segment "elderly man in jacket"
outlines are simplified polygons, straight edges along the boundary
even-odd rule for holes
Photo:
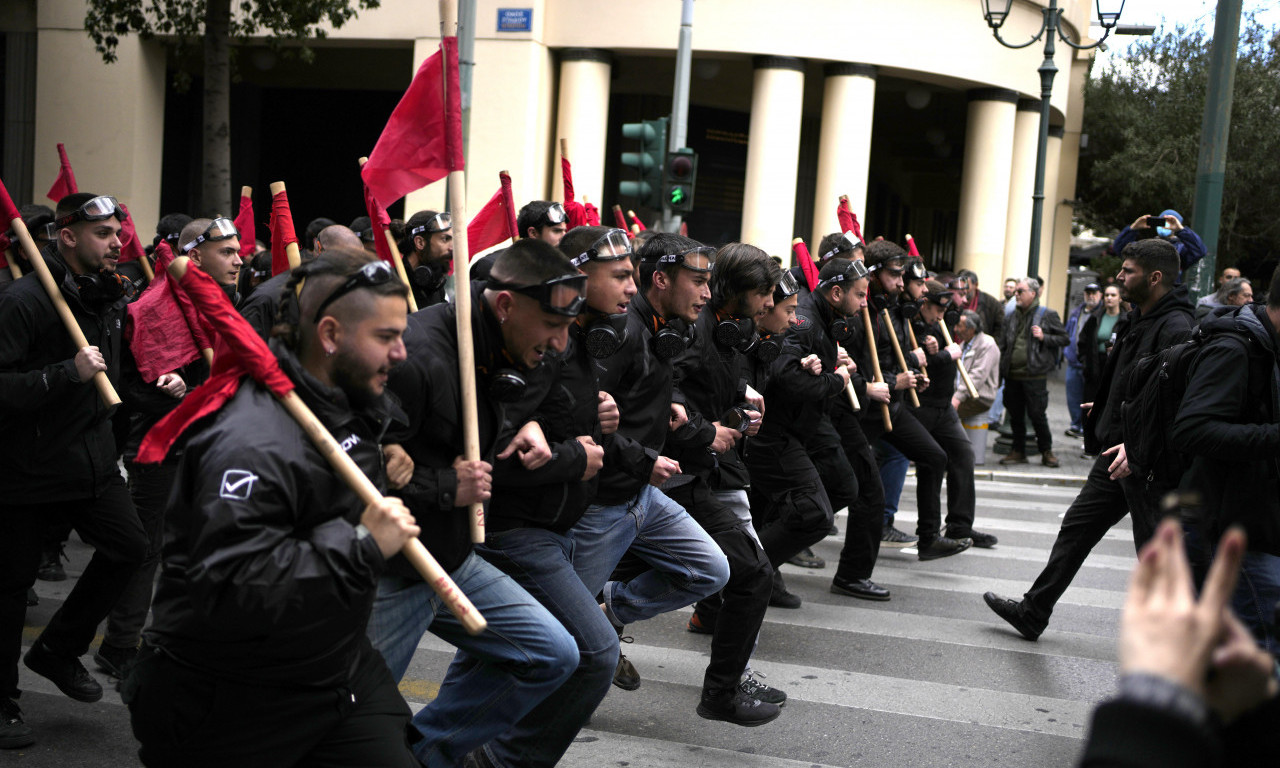
[[[1060,466],[1052,450],[1052,438],[1047,419],[1048,394],[1046,375],[1057,366],[1059,351],[1068,344],[1069,338],[1057,312],[1039,305],[1041,284],[1036,278],[1026,277],[1019,280],[1014,294],[1015,307],[1007,313],[999,341],[1001,356],[1001,374],[1005,381],[1004,403],[1009,413],[1013,436],[1012,451],[999,462],[1004,465],[1026,463],[1026,418],[1030,416],[1043,466],[1050,467]]]
[[[962,355],[961,360],[977,392],[977,398],[972,397],[962,383],[956,386],[951,402],[962,422],[990,409],[999,388],[1000,351],[994,339],[985,333],[981,317],[975,311],[965,310],[954,327],[954,340],[961,345]]]

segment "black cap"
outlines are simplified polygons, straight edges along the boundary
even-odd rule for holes
[[[1090,283],[1085,286],[1083,290],[1087,292],[1096,292],[1101,291],[1100,285],[1096,283]]]

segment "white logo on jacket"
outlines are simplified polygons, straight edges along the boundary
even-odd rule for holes
[[[224,472],[220,487],[220,497],[225,499],[238,500],[247,500],[251,493],[254,482],[260,478],[248,470],[234,469],[229,469]]]

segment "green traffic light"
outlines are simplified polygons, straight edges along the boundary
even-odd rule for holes
[[[672,205],[679,205],[685,200],[685,190],[681,187],[676,187],[670,190],[670,201]]]

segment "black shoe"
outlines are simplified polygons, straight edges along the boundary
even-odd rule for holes
[[[67,579],[67,575],[61,561],[65,559],[70,560],[66,557],[63,545],[57,545],[45,549],[42,554],[42,558],[36,574],[38,579],[45,581],[63,581]]]
[[[1027,640],[1036,641],[1046,627],[1048,622],[1038,623],[1026,616],[1021,602],[999,596],[992,592],[987,592],[982,596],[989,608],[1013,627]]]
[[[495,768],[493,763],[489,759],[482,746],[465,755],[463,762],[462,768]]]
[[[40,604],[39,598],[33,587],[27,590],[26,604],[29,608]]]
[[[839,529],[837,525],[833,522],[828,533],[829,536],[835,536],[839,535]]]
[[[135,661],[138,652],[138,648],[118,648],[104,644],[93,654],[93,659],[100,669],[112,677],[119,679],[123,679]]]
[[[876,601],[890,601],[890,591],[876,584],[869,579],[846,580],[838,576],[833,579],[830,589],[831,593],[840,594],[862,599]]]
[[[48,649],[41,640],[38,639],[24,657],[24,663],[33,671],[50,680],[67,696],[78,701],[89,703],[96,702],[103,698],[103,688],[88,672],[77,658],[66,658],[58,656]]]
[[[756,676],[765,677],[764,673],[749,671],[743,677],[738,686],[738,691],[747,696],[768,704],[772,704],[781,707],[785,706],[787,695],[784,691],[772,687],[760,681]]]
[[[1082,430],[1074,427],[1071,427],[1066,430],[1064,434],[1069,437],[1076,438],[1081,438],[1084,436]]]
[[[16,702],[7,697],[0,697],[0,749],[14,749],[29,746],[35,742],[33,730],[23,720],[21,711]]]
[[[736,687],[722,691],[704,690],[696,711],[698,715],[706,719],[724,721],[747,727],[763,725],[776,719],[781,714],[781,707],[747,696]]]
[[[798,609],[802,603],[802,599],[797,595],[788,591],[780,573],[775,571],[773,577],[773,582],[771,594],[769,600],[769,606],[788,609]]]
[[[637,670],[625,655],[620,653],[619,658],[613,678],[613,685],[621,689],[629,691],[637,690],[641,684],[641,679]],[[619,635],[620,644],[634,642],[632,637]]]
[[[922,561],[933,560],[958,554],[968,549],[974,542],[970,539],[963,539],[957,540],[943,536],[928,542],[921,541],[918,547],[918,559]]]
[[[952,539],[959,540],[965,538],[971,539],[974,547],[983,548],[993,548],[998,542],[997,536],[971,530],[967,532],[953,532],[948,529],[946,536]]]
[[[882,530],[881,546],[892,548],[904,548],[912,546],[918,542],[918,537],[903,532],[891,525],[885,525]]]
[[[787,563],[800,567],[806,568],[819,569],[824,568],[826,564],[824,559],[814,553],[811,549],[806,547],[804,550],[787,560]]]

